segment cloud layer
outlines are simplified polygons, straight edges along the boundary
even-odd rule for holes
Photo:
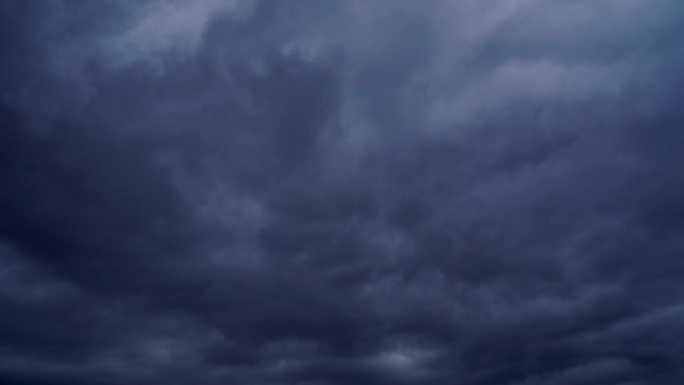
[[[684,380],[684,300],[682,293],[684,238],[684,130],[684,52],[684,3],[673,0],[540,1],[536,0],[449,1],[256,1],[9,1],[0,3],[0,90],[0,382],[4,384],[251,384],[255,385],[430,384],[496,385],[679,384]]]

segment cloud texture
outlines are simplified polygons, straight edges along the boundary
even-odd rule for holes
[[[684,3],[677,0],[302,1],[256,0],[34,1],[4,0],[0,5],[0,307],[0,383],[9,385],[230,384],[272,385],[421,384],[498,385],[681,384],[684,380],[684,85]]]

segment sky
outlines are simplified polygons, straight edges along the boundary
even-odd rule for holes
[[[99,0],[3,0],[0,7],[0,385],[547,385],[678,385],[684,383],[684,4],[679,0],[294,0]]]

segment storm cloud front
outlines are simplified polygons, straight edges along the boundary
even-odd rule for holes
[[[0,380],[2,385],[398,385],[683,385],[684,381],[684,2],[677,0],[346,0],[146,0],[142,1],[4,0],[0,4]]]

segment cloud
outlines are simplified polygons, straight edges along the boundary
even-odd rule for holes
[[[11,384],[378,384],[679,384],[683,378],[681,349],[682,205],[681,65],[682,7],[677,1],[493,1],[266,2],[205,0],[190,3],[149,1],[139,3],[62,1],[35,3],[8,1],[0,5],[0,43],[4,52],[0,77],[0,299],[0,382]]]
[[[110,39],[101,42],[110,53],[105,60],[123,65],[139,60],[162,59],[170,54],[185,55],[190,55],[201,45],[203,36],[212,19],[228,13],[238,16],[246,11],[250,6],[247,1],[226,1],[205,0],[187,4],[178,2],[150,2],[143,5],[141,10],[134,11],[133,21],[124,30],[113,35]]]

